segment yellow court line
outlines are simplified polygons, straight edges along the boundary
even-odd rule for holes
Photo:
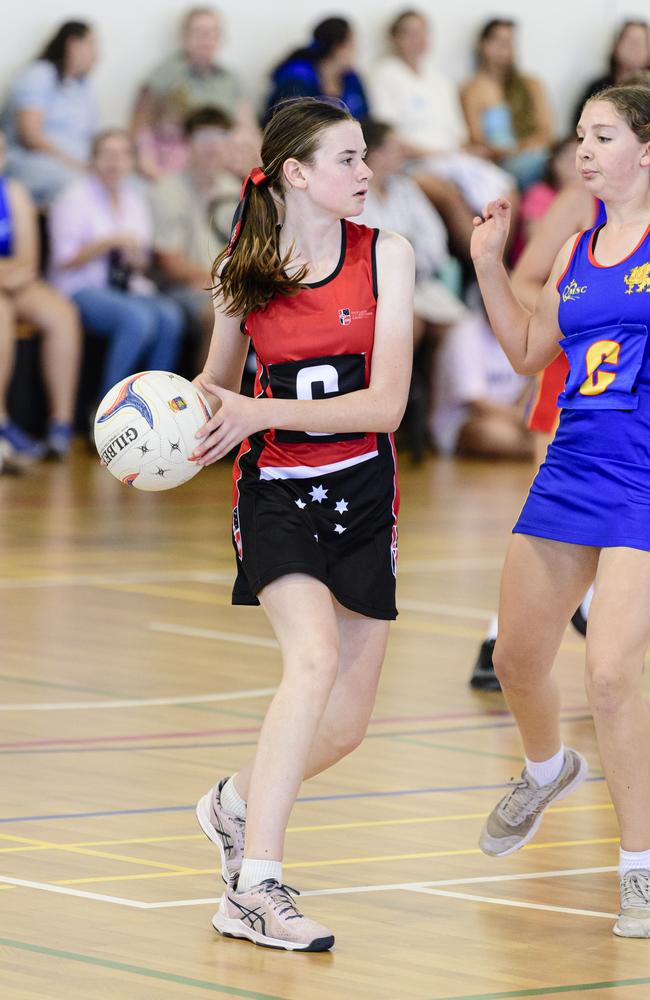
[[[94,587],[126,593],[136,593],[156,597],[168,598],[215,605],[231,606],[231,598],[212,592],[205,592],[198,590],[188,590],[160,585],[96,583]]]
[[[125,862],[141,866],[158,868],[181,874],[191,873],[192,869],[182,866],[159,862],[123,855],[66,845],[62,846],[55,843],[48,843],[43,841],[31,840],[30,838],[16,837],[15,839],[32,846],[23,847],[23,851],[32,850],[60,850],[71,853]],[[7,839],[4,834],[1,839]]]
[[[409,853],[405,854],[331,859],[325,860],[288,863],[282,866],[287,869],[300,869],[393,861],[416,860],[446,857],[477,855],[484,855],[480,848],[467,848],[442,851]],[[119,881],[126,881],[178,877],[186,875],[213,875],[219,873],[219,869],[195,869],[184,872],[162,872],[103,877],[103,876],[64,880],[53,882],[52,885],[75,885]],[[525,845],[521,850],[538,850],[568,847],[602,845],[619,843],[619,837],[549,842]]]
[[[189,590],[176,587],[168,587],[163,585],[96,583],[93,587],[127,593],[137,593],[149,596],[231,607],[230,597],[220,595],[212,591]],[[456,638],[479,639],[484,638],[484,630],[418,621],[406,621],[406,616],[417,614],[404,611],[393,627],[400,631],[411,631]],[[584,652],[584,645],[565,640],[560,647],[564,650]]]
[[[485,812],[449,815],[417,817],[375,821],[361,821],[342,823],[288,827],[287,833],[315,832],[425,824],[476,819],[484,819]],[[0,848],[0,853],[17,853],[57,849],[63,851],[89,847],[116,846],[132,844],[153,844],[169,842],[196,841],[205,841],[205,834],[186,834],[147,838],[135,838],[114,840],[50,844],[46,842],[34,841],[34,846]],[[546,811],[546,815],[557,813],[573,813],[605,810],[612,811],[614,806],[610,803],[588,805],[557,807],[552,807]],[[0,835],[0,839],[22,841],[27,839],[8,835]]]

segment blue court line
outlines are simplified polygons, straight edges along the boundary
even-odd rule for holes
[[[509,783],[504,783],[468,786],[446,786],[396,790],[337,794],[299,797],[297,803],[330,801],[339,800],[388,797],[429,794],[448,794],[500,789],[509,787]],[[17,816],[0,818],[0,824],[100,817],[119,815],[129,815],[152,814],[194,811],[196,806],[192,804],[174,806],[80,812],[74,813]],[[603,782],[605,777],[598,776],[587,778],[585,782]]]

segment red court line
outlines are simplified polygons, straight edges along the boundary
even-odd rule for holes
[[[260,732],[260,726],[216,729],[150,733],[139,733],[127,735],[74,738],[61,738],[5,742],[0,742],[0,749],[14,749],[34,747],[89,745],[94,744],[135,742],[147,740],[193,738],[200,737],[251,734]],[[451,713],[432,715],[414,715],[371,718],[369,725],[414,722],[447,721],[458,719],[478,719],[496,717],[506,717],[510,715],[508,709],[493,709],[477,713]],[[587,706],[571,706],[563,709],[563,713],[573,713],[579,711],[588,711]]]

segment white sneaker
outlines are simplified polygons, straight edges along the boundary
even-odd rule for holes
[[[618,936],[634,938],[650,938],[650,870],[642,869],[628,871],[620,880],[621,904],[621,911],[612,931]]]
[[[334,944],[334,936],[328,928],[302,915],[295,905],[292,895],[298,895],[297,891],[272,879],[268,879],[239,894],[231,885],[226,886],[219,907],[212,920],[214,928],[225,937],[246,939],[258,945],[284,950],[313,952],[329,950]]]
[[[228,885],[235,884],[241,869],[244,849],[245,821],[224,809],[221,803],[221,792],[228,778],[224,778],[200,799],[196,807],[196,816],[201,828],[210,841],[218,847],[221,859],[222,879]]]

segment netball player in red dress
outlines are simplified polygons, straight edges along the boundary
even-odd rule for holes
[[[302,779],[318,774],[350,752],[363,738],[372,709],[391,619],[395,618],[396,521],[399,502],[393,436],[406,404],[411,366],[414,265],[411,246],[396,234],[371,230],[344,220],[362,212],[369,176],[361,127],[344,108],[326,101],[301,99],[281,105],[263,133],[262,165],[246,180],[232,244],[215,263],[216,321],[208,359],[198,382],[222,404],[204,428],[195,455],[202,465],[216,461],[242,442],[234,467],[233,536],[238,572],[232,603],[263,605],[280,645],[284,675],[263,723],[254,760],[207,792],[196,807],[200,826],[220,851],[225,891],[213,924],[220,933],[272,947],[306,951],[326,950],[335,942],[331,930],[301,915],[282,877],[284,834]],[[258,358],[254,400],[237,394],[250,341]]]

